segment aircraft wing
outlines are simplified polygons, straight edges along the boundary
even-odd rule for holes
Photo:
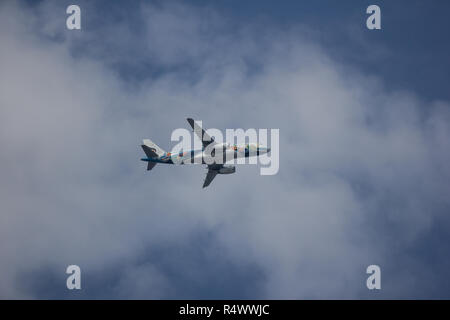
[[[204,148],[205,148],[212,143],[215,144],[215,143],[214,139],[207,134],[205,130],[196,123],[192,118],[188,118],[187,120],[190,125],[195,133],[200,139],[202,142]]]
[[[204,182],[203,187],[204,188],[210,185],[210,184],[216,176],[218,172],[217,170],[212,170],[212,169],[208,167],[208,171]]]
[[[148,162],[147,166],[147,170],[152,170],[153,168],[156,164],[156,162]]]

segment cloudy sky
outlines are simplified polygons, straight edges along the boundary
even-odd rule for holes
[[[167,299],[182,298],[306,298],[450,298],[450,90],[449,1],[381,1],[382,30],[370,31],[366,27],[368,1],[199,1],[132,1],[0,1],[0,298],[124,298]],[[174,144],[169,141],[173,129],[187,127],[186,117],[202,120],[205,126],[217,128],[280,128],[280,170],[276,176],[261,176],[257,165],[238,165],[236,174],[218,176],[209,188],[201,189],[205,173],[203,166],[159,166],[147,173],[139,145],[143,138],[150,138],[169,151]],[[82,8],[82,30],[66,30],[66,7],[74,2]],[[78,264],[82,271],[82,291],[66,290],[66,266]],[[382,289],[376,292],[366,289],[366,268],[373,263],[381,267]]]

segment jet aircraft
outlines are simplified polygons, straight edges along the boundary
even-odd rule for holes
[[[201,149],[183,151],[176,153],[166,152],[149,139],[144,139],[141,146],[146,155],[146,158],[141,158],[142,161],[147,162],[147,170],[152,170],[157,163],[168,164],[188,164],[192,163],[203,164],[207,164],[207,174],[202,188],[209,186],[217,174],[230,174],[235,173],[236,169],[234,165],[224,165],[227,160],[261,155],[270,152],[270,148],[257,143],[253,143],[238,145],[231,145],[228,143],[216,143],[213,138],[209,136],[207,132],[192,119],[188,118],[187,120],[195,133],[200,139],[203,145]]]

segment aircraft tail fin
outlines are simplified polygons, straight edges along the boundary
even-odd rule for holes
[[[144,139],[142,144],[141,146],[146,155],[149,159],[153,158],[157,158],[165,154],[165,151],[158,146],[150,140],[148,139]],[[147,170],[151,170],[158,163],[156,162],[148,161],[147,166]]]
[[[142,147],[148,158],[149,157],[150,158],[159,157],[165,154],[165,151],[162,149],[149,139],[145,139],[144,138]]]

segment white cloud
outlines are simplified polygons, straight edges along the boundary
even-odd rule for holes
[[[365,296],[365,268],[370,264],[395,265],[396,255],[426,233],[448,204],[446,194],[450,172],[448,138],[450,131],[448,102],[424,102],[410,93],[388,92],[381,80],[351,71],[331,60],[325,49],[303,39],[301,33],[247,27],[244,31],[229,31],[223,17],[180,5],[146,6],[138,18],[147,21],[144,39],[138,39],[124,22],[118,22],[114,33],[95,32],[84,29],[77,37],[59,30],[53,19],[60,11],[45,3],[47,20],[37,29],[40,12],[4,3],[0,15],[0,161],[0,193],[1,207],[0,240],[1,297],[38,297],[42,294],[21,281],[21,275],[46,267],[64,277],[65,265],[76,263],[92,274],[124,261],[132,261],[150,249],[184,244],[199,230],[214,232],[227,259],[235,266],[255,265],[265,274],[260,280],[263,291],[253,292],[250,297],[291,298],[344,298]],[[186,116],[193,116],[211,127],[280,128],[280,173],[275,176],[260,176],[256,167],[238,167],[236,175],[218,177],[209,189],[202,190],[203,169],[196,167],[170,167],[159,165],[148,174],[140,161],[140,139],[149,137],[168,150],[171,130],[185,125]],[[131,266],[120,273],[111,297],[177,297],[177,283],[152,261]],[[113,67],[116,63],[132,64],[133,60],[165,66],[167,73],[145,79],[130,87]],[[399,270],[389,267],[392,283],[384,286],[387,297],[408,297],[411,283]],[[83,54],[79,41],[88,47]],[[179,269],[189,268],[180,260]],[[123,52],[122,42],[130,49]],[[46,37],[63,39],[54,42]]]

